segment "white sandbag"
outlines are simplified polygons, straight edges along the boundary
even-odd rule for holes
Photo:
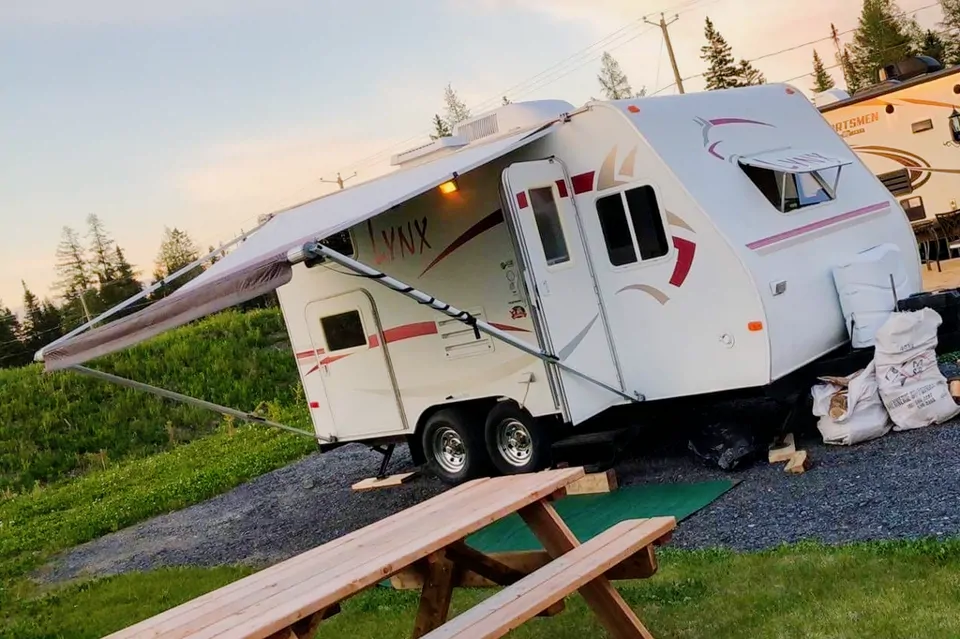
[[[876,334],[875,357],[877,375],[881,397],[894,423],[894,430],[907,430],[945,422],[960,413],[960,408],[950,395],[947,381],[940,371],[936,360],[937,330],[943,320],[937,312],[928,307],[918,311],[893,313]]]
[[[874,345],[876,332],[895,310],[897,298],[902,299],[918,291],[910,289],[907,271],[900,249],[894,244],[886,243],[857,254],[845,262],[833,267],[833,277],[846,327],[854,348],[862,348]],[[896,298],[891,284],[891,274],[896,290]]]
[[[844,386],[831,383],[819,384],[812,389],[814,415],[819,417],[818,428],[825,444],[851,445],[871,440],[887,434],[891,428],[890,418],[879,394],[875,365],[872,361],[866,368],[848,379],[845,410],[835,410],[831,416],[832,397],[844,391]]]

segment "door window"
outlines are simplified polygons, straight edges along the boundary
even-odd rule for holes
[[[530,188],[529,193],[536,223],[544,253],[547,265],[555,265],[569,261],[569,253],[564,233],[552,187]]]
[[[359,311],[352,310],[345,312],[321,317],[320,322],[327,348],[328,353],[345,350],[367,345],[367,338]]]
[[[613,266],[620,266],[637,262],[656,259],[667,255],[669,248],[664,225],[654,189],[650,186],[645,185],[596,199],[596,207],[610,262]]]

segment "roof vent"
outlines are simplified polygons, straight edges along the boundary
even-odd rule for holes
[[[916,77],[939,71],[944,68],[940,62],[932,57],[919,55],[908,58],[892,64],[886,65],[879,70],[879,81],[884,82],[890,80],[897,80],[901,82]]]
[[[511,103],[459,123],[455,127],[453,132],[455,136],[461,136],[471,142],[496,135],[530,128],[559,117],[574,110],[573,104],[560,100],[540,100],[534,101]]]
[[[420,164],[454,152],[459,148],[466,145],[469,141],[460,136],[455,136],[442,137],[425,144],[401,152],[391,156],[391,166],[408,166],[414,164]]]

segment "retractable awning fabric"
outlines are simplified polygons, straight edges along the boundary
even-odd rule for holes
[[[853,161],[846,159],[841,159],[825,155],[819,152],[789,148],[775,151],[770,151],[739,158],[741,164],[760,168],[789,173],[806,173],[814,171],[821,171],[841,167],[849,164]]]
[[[292,273],[287,254],[289,250],[343,231],[444,183],[551,133],[557,121],[551,121],[540,126],[487,142],[479,141],[434,161],[397,172],[303,204],[277,215],[225,257],[189,283],[166,298],[137,313],[44,348],[41,353],[47,371],[63,369],[134,345],[168,330],[265,294],[290,281]]]

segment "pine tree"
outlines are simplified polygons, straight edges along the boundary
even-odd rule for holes
[[[435,114],[431,125],[434,127],[434,132],[430,137],[434,140],[444,137],[449,137],[452,135],[450,127],[447,124],[439,114]]]
[[[960,0],[940,0],[940,7],[943,18],[938,26],[944,31],[945,41],[946,45],[944,55],[944,59],[939,60],[945,64],[955,64],[960,63]]]
[[[812,88],[814,93],[821,93],[835,87],[834,81],[828,72],[824,64],[817,51],[813,51],[814,86]]]
[[[64,302],[62,312],[64,328],[69,329],[91,319],[103,308],[96,290],[91,288],[92,282],[90,268],[87,262],[87,254],[78,234],[74,229],[65,226],[62,230],[62,238],[56,252],[56,271],[59,278],[55,284]]]
[[[449,83],[444,91],[445,115],[444,119],[449,131],[453,131],[455,125],[470,118],[471,114],[466,104],[462,102],[457,94]]]
[[[609,100],[615,100],[626,99],[634,97],[634,93],[626,75],[622,70],[617,60],[609,52],[603,52],[601,59],[601,67],[600,72],[597,78],[605,98]]]
[[[24,313],[24,319],[21,326],[21,336],[29,353],[33,354],[62,335],[60,310],[51,302],[46,299],[42,305],[37,297],[28,287],[26,283],[22,282],[24,293],[23,301]]]
[[[923,35],[918,47],[920,55],[929,56],[946,65],[947,56],[948,57],[946,44],[939,34],[931,30],[927,30]]]
[[[853,66],[861,85],[868,86],[877,82],[879,70],[886,65],[900,61],[912,55],[914,51],[914,40],[911,34],[916,31],[915,23],[907,18],[893,0],[863,0],[862,10],[850,50]]]
[[[199,258],[199,252],[193,241],[186,232],[176,228],[165,228],[164,234],[156,260],[156,269],[153,277],[158,281],[174,273],[187,266]],[[196,277],[203,271],[199,264],[197,267],[182,275],[173,282],[167,284],[157,291],[157,297],[163,297]]]
[[[11,368],[25,365],[31,361],[31,357],[24,344],[21,340],[21,327],[17,316],[0,302],[0,368]]]
[[[114,261],[113,263],[114,254],[113,249],[115,245],[102,222],[96,214],[91,214],[87,217],[90,263],[89,270],[91,275],[99,284],[101,289],[115,278]]]
[[[132,265],[127,260],[121,248],[116,244],[110,262],[113,273],[113,279],[102,286],[101,297],[108,308],[116,305],[141,292],[143,288]],[[121,312],[118,317],[127,313]]]
[[[711,20],[707,17],[705,23],[705,36],[708,43],[701,48],[701,58],[708,63],[708,68],[704,75],[707,90],[714,90],[730,88],[739,86],[741,70],[737,65],[730,46],[716,29]]]
[[[755,69],[749,61],[742,58],[737,68],[737,82],[736,86],[743,87],[766,84],[766,80],[764,76],[759,70]]]
[[[844,47],[843,52],[839,57],[839,63],[843,70],[846,81],[846,90],[851,96],[861,89],[864,85],[859,74],[855,68],[848,49]]]
[[[507,105],[511,104],[511,102],[506,96],[502,96],[502,105]]]

